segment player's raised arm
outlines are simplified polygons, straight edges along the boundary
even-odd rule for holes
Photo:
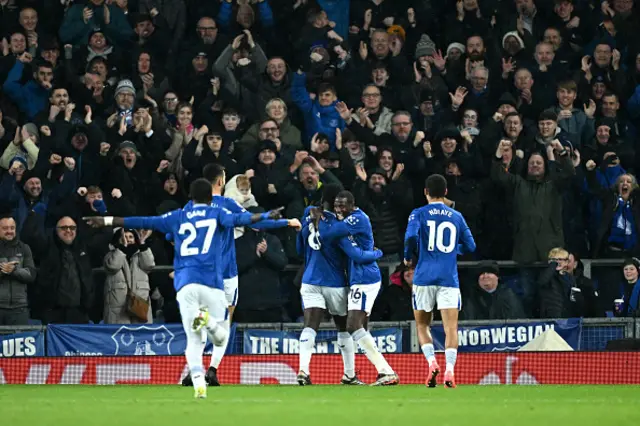
[[[404,247],[404,258],[405,264],[409,264],[412,260],[414,254],[418,252],[419,223],[417,209],[410,214],[407,227],[405,234]]]
[[[357,263],[363,264],[367,264],[373,262],[377,260],[383,256],[383,252],[379,249],[375,249],[371,251],[364,250],[360,247],[354,242],[345,237],[339,240],[339,245],[342,251],[352,260]]]

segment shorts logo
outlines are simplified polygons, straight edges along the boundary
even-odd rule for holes
[[[171,350],[171,344],[176,336],[163,325],[159,326],[149,325],[134,326],[122,325],[111,337],[115,344],[114,355],[172,355]]]

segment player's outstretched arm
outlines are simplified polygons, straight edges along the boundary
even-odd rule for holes
[[[371,251],[364,250],[355,243],[344,237],[339,240],[339,245],[342,251],[352,260],[357,263],[362,264],[367,264],[373,262],[377,260],[383,256],[383,252],[379,249],[375,249]]]
[[[174,212],[170,212],[161,216],[139,217],[128,217],[124,218],[107,216],[103,217],[84,217],[83,220],[92,227],[97,228],[114,226],[112,227],[124,227],[128,229],[151,229],[165,233],[171,232],[171,222],[178,217],[173,215]]]
[[[268,212],[259,214],[252,214],[247,212],[234,214],[225,209],[221,210],[221,213],[219,217],[221,224],[225,227],[247,226],[264,220],[276,220],[281,218],[281,212],[285,207],[283,207]]]

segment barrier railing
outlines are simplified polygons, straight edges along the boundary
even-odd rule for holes
[[[640,337],[640,319],[626,318],[586,318],[581,320],[579,328],[579,334],[571,345],[577,351],[601,351],[605,349],[609,341],[618,339]],[[537,320],[487,321],[460,321],[460,330],[493,330],[498,329],[498,336],[502,332],[503,346],[500,346],[498,341],[491,342],[493,348],[489,350],[509,350],[508,345],[504,345],[505,336],[509,333],[515,336],[519,332],[524,333],[528,332],[527,341],[531,340],[532,329],[547,324],[560,324],[564,322],[580,320],[546,319]],[[303,325],[299,323],[251,323],[235,325],[235,334],[234,345],[229,352],[238,354],[247,353],[266,353],[258,351],[251,352],[246,349],[245,333],[251,333],[263,336],[265,332],[297,333],[303,329]],[[394,340],[393,345],[398,344],[397,348],[391,352],[413,353],[420,352],[415,325],[414,321],[403,321],[401,322],[373,322],[369,324],[369,328],[372,332],[386,330],[399,330],[401,343]],[[39,332],[47,333],[47,326],[0,326],[0,336],[18,333]],[[332,323],[321,323],[318,335],[318,341],[334,332],[336,326]],[[470,352],[488,350],[486,345],[482,349],[466,348]],[[442,324],[434,321],[434,330]],[[149,325],[150,328],[164,327],[161,325]],[[133,329],[144,325],[131,325]],[[467,340],[466,334],[459,339]],[[171,325],[179,330],[180,325]],[[45,353],[49,353],[46,348],[47,343],[45,341]],[[438,334],[434,332],[434,340]],[[490,332],[486,331],[487,337]]]

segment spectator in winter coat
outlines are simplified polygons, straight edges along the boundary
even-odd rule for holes
[[[397,167],[391,178],[387,178],[384,170],[377,168],[369,172],[369,177],[363,168],[357,167],[356,172],[358,176],[353,186],[353,191],[357,204],[370,218],[376,246],[382,250],[385,255],[381,261],[398,261],[398,257],[404,246],[404,234],[406,226],[406,220],[413,207],[413,199],[410,185],[404,185],[400,179],[403,171],[403,167]]]
[[[616,258],[633,255],[639,250],[640,205],[637,200],[640,192],[635,176],[628,174],[619,175],[614,186],[610,188],[602,187],[596,177],[596,163],[590,159],[586,165],[586,176],[589,189],[602,203],[602,214],[595,243],[592,248],[592,256],[600,257]]]
[[[107,275],[104,290],[104,314],[103,319],[105,324],[118,324],[153,323],[151,304],[151,299],[160,299],[158,289],[152,295],[149,279],[149,274],[155,265],[154,254],[146,244],[146,239],[152,232],[144,231],[125,230],[121,228],[115,230],[110,252],[104,257],[104,267]],[[127,311],[127,306],[129,292],[149,302],[149,309],[146,322],[141,320]]]
[[[555,248],[549,252],[549,266],[539,276],[540,298],[540,318],[567,318],[586,317],[595,312],[597,305],[597,294],[592,283],[585,280],[578,281],[579,276],[573,275],[574,269],[570,274],[569,269],[573,267],[569,254],[565,249]]]
[[[240,297],[235,312],[234,319],[241,323],[252,322],[281,322],[283,317],[280,274],[288,263],[287,257],[278,238],[268,233],[257,231],[246,227],[243,236],[235,240],[238,265],[239,290]],[[252,212],[262,211],[265,209],[253,208]]]
[[[44,323],[85,324],[89,321],[89,314],[93,306],[94,290],[94,285],[89,257],[83,245],[77,236],[77,223],[69,217],[63,217],[57,223],[53,235],[39,244],[39,251],[47,255],[42,256],[37,283],[37,299],[36,306]]]
[[[27,288],[36,280],[36,271],[32,254],[29,246],[19,240],[16,231],[16,222],[9,216],[0,217],[0,322],[0,326],[27,325],[29,320],[28,297]]]
[[[609,299],[609,306],[611,306],[616,316],[627,317],[635,317],[640,316],[640,282],[639,278],[640,268],[640,261],[636,258],[625,259],[623,267],[624,280],[620,286],[614,290],[615,299],[622,300],[622,304],[618,306],[615,305],[613,300]]]
[[[379,321],[410,321],[413,317],[412,291],[414,271],[414,267],[408,267],[401,262],[395,269],[389,280],[390,282],[382,291],[374,306],[372,314],[372,320]]]
[[[477,284],[473,284],[469,290],[469,294],[465,295],[463,315],[465,320],[509,320],[526,318],[526,316],[520,300],[511,289],[504,284],[500,282],[500,271],[496,262],[490,261],[485,261],[480,266],[478,272]]]

